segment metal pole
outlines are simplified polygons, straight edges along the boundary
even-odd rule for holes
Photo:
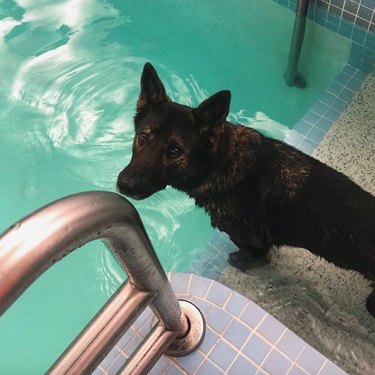
[[[304,38],[306,23],[306,19],[308,8],[309,0],[298,0],[297,4],[295,20],[293,33],[290,50],[288,62],[287,71],[285,76],[286,82],[288,86],[296,86],[300,88],[306,87],[306,82],[304,78],[298,73],[298,66],[299,60]]]
[[[87,192],[74,195],[55,202],[39,210],[8,229],[0,238],[0,316],[45,270],[75,249],[92,240],[103,238],[127,271],[129,278],[129,285],[140,291],[146,291],[150,293],[139,299],[140,306],[151,296],[155,296],[152,305],[166,330],[173,331],[176,336],[186,335],[189,331],[187,318],[181,311],[178,301],[147,236],[136,209],[124,198],[111,192]],[[77,348],[80,352],[79,356],[84,355],[85,348]],[[109,335],[99,345],[106,345]],[[70,354],[70,358],[76,358],[75,354]]]

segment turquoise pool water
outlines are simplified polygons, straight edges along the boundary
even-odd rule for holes
[[[147,61],[154,63],[172,99],[188,105],[196,105],[207,96],[222,89],[230,89],[233,95],[230,119],[252,126],[273,137],[285,139],[293,126],[347,62],[350,46],[349,40],[309,22],[300,70],[310,84],[306,90],[286,87],[283,79],[293,24],[293,13],[270,0],[206,1],[191,0],[184,1],[67,0],[63,1],[5,0],[0,5],[0,171],[3,179],[0,189],[0,231],[41,206],[69,194],[87,190],[115,190],[116,175],[129,161],[133,130],[132,119],[139,90],[139,79],[143,64]],[[0,320],[0,374],[42,374],[124,279],[124,275],[100,241],[88,245],[61,261],[36,282]],[[170,188],[147,200],[135,203],[165,270],[186,271],[213,236],[208,217],[183,195]]]

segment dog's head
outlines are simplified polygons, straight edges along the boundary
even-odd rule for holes
[[[168,185],[187,192],[200,184],[203,179],[214,165],[216,161],[225,121],[229,111],[230,97],[230,91],[221,91],[202,102],[197,108],[193,108],[172,102],[166,94],[165,88],[152,65],[147,63],[144,67],[141,79],[141,92],[137,104],[137,112],[135,118],[135,135],[133,143],[133,154],[130,163],[118,176],[117,187],[120,192],[135,199],[143,199],[164,188]]]

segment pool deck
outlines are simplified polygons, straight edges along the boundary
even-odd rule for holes
[[[242,295],[228,288],[217,282],[197,275],[184,273],[169,273],[169,278],[178,298],[191,301],[199,307],[206,320],[206,333],[203,341],[197,350],[187,356],[175,358],[163,355],[149,373],[156,375],[164,374],[173,375],[216,375],[227,374],[232,375],[273,374],[304,375],[308,374],[331,375],[342,375],[347,374],[305,342],[272,316]],[[154,317],[150,309],[146,309],[141,315],[127,333],[123,336],[93,374],[98,375],[116,374],[136,347],[150,330]]]

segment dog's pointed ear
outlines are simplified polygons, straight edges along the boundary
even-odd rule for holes
[[[141,78],[141,91],[138,99],[137,106],[137,110],[139,111],[150,105],[162,103],[168,101],[169,99],[166,94],[164,86],[157,74],[156,70],[154,68],[150,63],[146,63],[144,66]]]
[[[195,116],[198,122],[205,127],[210,127],[220,125],[224,123],[228,115],[230,106],[231,94],[229,90],[225,90],[217,93],[202,102],[194,111]]]

